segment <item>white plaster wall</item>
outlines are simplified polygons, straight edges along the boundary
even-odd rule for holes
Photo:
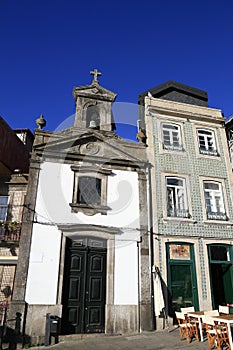
[[[26,295],[25,299],[28,304],[47,304],[49,305],[56,304],[57,291],[58,273],[60,254],[61,233],[53,226],[41,225],[35,224],[33,228],[32,243],[31,245],[30,260],[27,283],[26,290]]]
[[[137,244],[136,242],[132,242],[116,241],[115,259],[114,282],[114,305],[138,305],[138,265]]]
[[[112,170],[113,174],[108,176],[107,197],[107,205],[111,208],[106,215],[97,214],[93,216],[88,216],[82,213],[72,213],[69,203],[72,202],[74,175],[70,165],[66,164],[47,163],[42,163],[41,167],[36,208],[37,217],[38,221],[48,221],[54,223],[72,223],[100,225],[119,227],[124,227],[137,228],[139,225],[139,206],[138,183],[138,176],[136,172],[117,170]]]
[[[111,208],[106,215],[97,214],[92,216],[88,216],[82,213],[72,213],[69,205],[72,201],[74,175],[70,165],[51,163],[50,162],[41,164],[41,167],[35,211],[35,223],[33,227],[32,242],[30,256],[30,261],[26,292],[26,301],[30,304],[55,304],[56,302],[60,251],[61,233],[57,228],[56,224],[89,224],[115,227],[120,228],[120,233],[117,237],[115,256],[115,304],[137,304],[137,293],[138,289],[137,272],[137,246],[136,241],[139,240],[139,231],[134,230],[139,227],[139,210],[138,177],[136,172],[113,170],[113,175],[108,177],[107,198],[107,205]]]

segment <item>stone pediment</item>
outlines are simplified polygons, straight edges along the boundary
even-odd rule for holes
[[[74,160],[81,160],[85,157],[89,158],[93,160],[93,157],[98,158],[107,162],[114,163],[118,162],[137,163],[146,162],[146,153],[145,146],[135,142],[135,143],[128,142],[123,139],[114,132],[107,132],[93,131],[81,130],[76,128],[72,128],[66,132],[57,133],[56,139],[51,138],[46,144],[37,144],[35,148],[35,153],[46,158],[59,159]]]
[[[76,101],[78,97],[82,97],[94,99],[109,101],[113,102],[115,99],[117,95],[113,92],[104,88],[98,84],[91,84],[91,85],[75,87],[73,90],[73,96]]]

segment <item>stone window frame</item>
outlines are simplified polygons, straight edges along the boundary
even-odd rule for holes
[[[206,158],[207,157],[211,159],[215,159],[219,161],[221,160],[219,149],[220,149],[218,141],[217,132],[217,128],[211,125],[210,125],[203,122],[201,123],[194,123],[193,126],[194,137],[194,141],[196,152],[197,157],[202,157]],[[211,152],[201,153],[200,150],[199,143],[198,130],[204,130],[212,132],[214,139],[216,150],[216,152]]]
[[[178,117],[174,117],[167,115],[166,114],[166,119],[164,119],[164,116],[158,115],[157,114],[158,122],[157,126],[159,131],[158,133],[159,141],[159,149],[160,153],[170,153],[182,155],[186,155],[185,144],[184,125],[184,120]],[[176,126],[179,128],[181,145],[181,148],[172,148],[168,149],[164,148],[163,133],[163,126],[164,124],[168,124]]]
[[[71,169],[74,173],[74,181],[73,190],[72,203],[70,203],[71,211],[75,213],[81,212],[87,215],[94,215],[98,213],[103,215],[107,215],[107,211],[110,209],[107,205],[107,184],[108,176],[112,174],[112,170],[104,168],[100,166],[95,166],[87,165],[89,166],[82,165],[76,166],[71,166]],[[92,204],[78,203],[78,192],[79,178],[83,176],[96,178],[101,180],[101,204]]]
[[[168,217],[183,218],[189,218],[188,202],[187,195],[186,183],[185,178],[184,178],[180,176],[166,176],[165,178],[166,184],[166,188],[167,210],[167,215]],[[169,202],[169,192],[172,196],[170,202],[172,206],[172,210],[173,214],[169,215],[169,210],[168,206]],[[181,184],[170,184],[169,185],[168,180],[177,180],[177,182],[181,182]],[[183,208],[184,209],[179,209],[180,203]],[[181,204],[180,202],[180,198],[182,202]],[[178,194],[181,193],[181,195]]]
[[[197,127],[196,132],[197,132],[197,136],[199,149],[199,153],[203,155],[214,156],[219,156],[219,154],[217,150],[216,137],[214,131],[210,129],[202,127]],[[204,137],[205,149],[205,150],[201,148],[201,142],[200,138],[201,136]],[[208,138],[211,139],[213,148],[211,151],[209,143]],[[209,135],[205,134],[206,131],[207,133],[208,131]]]
[[[172,221],[187,222],[191,223],[194,222],[192,211],[191,194],[190,196],[191,191],[190,186],[189,177],[187,174],[183,174],[179,173],[180,174],[167,172],[162,174],[162,188],[164,188],[164,191],[162,192],[163,200],[163,220],[168,221]],[[188,214],[186,217],[174,216],[168,216],[167,207],[167,189],[166,178],[169,178],[167,177],[174,178],[181,178],[185,183],[185,189],[187,205]]]
[[[225,179],[221,178],[213,177],[201,176],[200,179],[201,199],[202,203],[202,207],[203,217],[204,223],[213,224],[218,224],[222,225],[227,224],[227,225],[232,224],[231,220],[229,218],[229,210],[227,196],[226,190]],[[222,194],[225,211],[226,219],[210,219],[207,217],[206,206],[204,191],[204,182],[211,182],[220,183],[221,185]]]
[[[220,222],[229,220],[226,212],[226,208],[224,195],[223,190],[223,181],[218,180],[220,179],[215,179],[211,178],[213,179],[204,179],[202,182],[203,194],[205,203],[204,207],[205,211],[205,219],[209,221],[211,221],[215,220]],[[219,211],[208,212],[207,210],[206,199],[206,195],[207,191],[205,188],[205,183],[210,183],[217,184],[218,186],[218,191],[214,190],[210,191],[215,193],[219,192],[221,198],[220,198],[222,203],[222,207],[223,211]],[[214,197],[214,202],[213,206],[216,206],[216,195],[215,195],[211,197],[213,199]]]
[[[163,145],[162,145],[164,150],[173,151],[183,151],[182,136],[181,131],[181,127],[179,124],[172,122],[163,122],[161,123],[162,141]],[[170,144],[168,145],[165,144],[164,132],[166,129],[169,133],[169,138]],[[173,129],[170,127],[176,128],[176,132],[178,137],[179,145],[175,146],[174,145],[174,133],[175,129],[171,130]]]

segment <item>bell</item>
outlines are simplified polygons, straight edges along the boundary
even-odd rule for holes
[[[91,120],[90,123],[89,128],[95,129],[96,127],[97,129],[96,121],[95,120]]]

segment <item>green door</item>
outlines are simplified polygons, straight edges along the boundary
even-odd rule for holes
[[[212,304],[214,309],[218,309],[219,305],[225,305],[229,303],[232,303],[233,299],[233,257],[232,246],[229,245],[219,244],[208,245],[210,276],[212,296]]]
[[[197,287],[196,276],[195,263],[193,249],[193,245],[184,243],[171,243],[167,245],[167,252],[168,284],[168,288],[170,296],[170,308],[173,312],[173,316],[175,311],[180,311],[180,307],[185,307],[194,306],[197,311],[199,308]]]

